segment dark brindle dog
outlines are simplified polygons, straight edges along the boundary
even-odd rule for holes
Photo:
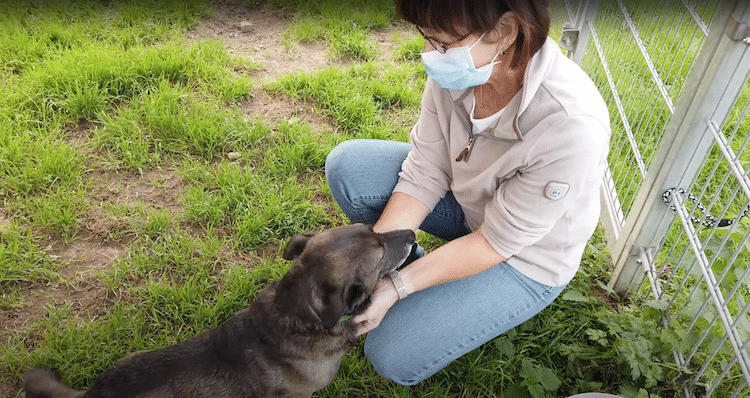
[[[153,351],[130,354],[103,372],[86,392],[75,391],[63,385],[48,370],[34,369],[25,372],[25,389],[28,397],[256,397],[308,397],[331,382],[346,351],[355,344],[356,324],[339,321],[343,316],[363,311],[370,303],[370,297],[376,283],[383,275],[401,265],[408,255],[415,240],[414,234],[408,230],[377,234],[368,226],[359,224],[330,229],[318,234],[310,233],[293,237],[284,252],[283,258],[293,261],[289,271],[280,281],[265,288],[258,295],[255,302],[217,327],[176,345]]]

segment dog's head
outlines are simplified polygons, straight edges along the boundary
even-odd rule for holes
[[[409,254],[415,241],[415,234],[410,230],[401,230],[380,234],[373,231],[371,227],[363,224],[356,224],[329,229],[319,233],[312,232],[295,236],[291,239],[284,252],[283,258],[293,261],[292,266],[277,288],[277,298],[282,308],[308,323],[321,325],[327,329],[334,327],[342,316],[363,311],[369,304],[374,287],[379,279],[402,264]]]

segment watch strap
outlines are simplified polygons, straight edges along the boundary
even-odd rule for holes
[[[391,280],[399,296],[399,300],[406,298],[408,294],[405,286],[399,275],[398,271],[392,271],[387,274]]]

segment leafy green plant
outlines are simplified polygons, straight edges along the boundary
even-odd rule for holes
[[[556,392],[561,385],[561,381],[553,370],[548,368],[536,365],[530,360],[523,358],[521,368],[520,375],[522,379],[521,383],[528,391],[533,398],[540,398],[548,396],[548,394]]]

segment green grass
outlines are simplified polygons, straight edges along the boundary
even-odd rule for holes
[[[30,281],[47,282],[57,279],[58,275],[56,271],[58,267],[51,261],[50,257],[38,249],[40,242],[38,237],[34,236],[34,231],[30,227],[25,228],[14,222],[8,227],[0,230],[0,287],[4,293],[21,283]]]
[[[407,140],[410,128],[400,123],[392,123],[394,109],[411,109],[413,113],[417,113],[425,78],[424,70],[419,68],[413,63],[407,63],[396,67],[384,69],[378,64],[367,62],[346,69],[331,68],[312,73],[298,73],[283,77],[269,85],[269,89],[295,99],[315,101],[320,112],[334,117],[338,125],[349,137]]]
[[[424,40],[397,21],[390,1],[270,1],[269,6],[285,8],[291,17],[285,45],[293,49],[296,43],[318,41],[326,44],[333,65],[316,71],[291,73],[261,85],[254,77],[263,67],[257,60],[235,57],[219,41],[186,41],[184,31],[212,12],[209,0],[90,2],[66,3],[51,1],[7,5],[0,19],[0,211],[0,321],[27,317],[25,324],[0,333],[0,390],[21,397],[19,379],[25,367],[44,366],[56,368],[67,384],[83,389],[105,368],[129,352],[168,346],[214,326],[247,304],[263,286],[282,277],[289,264],[280,259],[281,248],[293,234],[347,223],[333,202],[322,171],[327,153],[338,143],[351,137],[405,140],[418,115],[425,77],[419,56]],[[361,344],[347,354],[335,382],[315,395],[321,397],[562,397],[585,391],[620,393],[628,397],[671,396],[679,390],[671,350],[683,348],[686,332],[661,330],[659,303],[611,303],[604,300],[611,265],[600,230],[587,247],[579,274],[560,298],[535,318],[460,359],[418,386],[409,389],[381,379],[363,356]],[[278,123],[243,114],[240,105],[262,90],[307,112],[317,113],[334,121],[330,128],[293,120]],[[96,268],[89,258],[64,255],[65,249],[89,243],[118,249],[117,255]],[[394,46],[388,58],[372,35],[391,30]],[[422,233],[417,238],[428,251],[443,242]],[[557,17],[551,35],[559,36],[562,19]],[[169,174],[174,184],[166,184],[153,175]]]
[[[379,0],[364,2],[353,0],[330,0],[316,1],[294,0],[271,0],[269,4],[294,10],[295,14],[295,23],[286,33],[296,41],[305,42],[325,40],[330,47],[330,57],[335,58],[343,57],[361,61],[366,61],[374,59],[378,53],[377,47],[368,37],[369,30],[376,28],[385,28],[393,22],[395,12],[389,0]]]

